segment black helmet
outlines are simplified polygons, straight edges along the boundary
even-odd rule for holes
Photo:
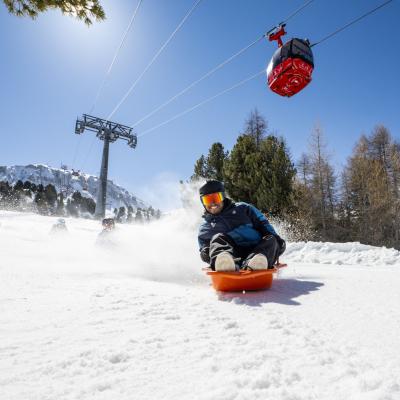
[[[104,218],[102,221],[102,226],[109,229],[113,229],[115,227],[115,223],[114,218]]]
[[[225,193],[225,190],[223,182],[216,180],[209,180],[202,186],[201,186],[199,190],[200,196],[205,196],[203,195],[219,192]]]

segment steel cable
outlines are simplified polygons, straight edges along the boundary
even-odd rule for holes
[[[202,0],[197,0],[196,2],[186,14],[179,24],[166,41],[156,53],[152,59],[139,76],[134,82],[120,101],[115,107],[112,112],[108,115],[107,120],[109,120],[130,95],[133,90],[143,77],[148,70],[153,64],[161,53],[174,37],[189,17],[198,6]]]
[[[351,21],[342,27],[336,30],[317,42],[311,45],[310,47],[313,47],[327,40],[333,36],[344,30],[357,22],[375,12],[388,4],[394,0],[387,0],[387,1],[378,6],[364,14],[357,18]]]
[[[264,34],[253,42],[246,46],[212,69],[201,77],[195,81],[152,111],[139,120],[135,122],[132,126],[133,127],[137,126],[142,122],[146,120],[178,98],[187,92],[192,88],[204,80],[212,75],[226,65],[245,52],[262,40],[267,36],[275,29],[280,25],[285,23],[296,15],[310,4],[313,0],[309,0],[297,9],[278,25],[271,28],[268,32]]]
[[[264,69],[259,72],[249,77],[222,91],[208,98],[184,111],[165,121],[149,129],[145,130],[142,134],[138,135],[138,139],[139,138],[159,128],[160,127],[165,125],[172,121],[177,119],[198,108],[203,105],[228,92],[248,82],[265,73]]]
[[[140,6],[143,0],[139,0],[139,1],[135,10],[124,33],[120,43],[115,53],[111,63],[101,84],[99,88],[94,102],[91,108],[89,113],[92,113],[96,105],[102,90],[110,74],[114,64],[123,45],[127,36],[133,25],[136,16]]]
[[[115,63],[121,49],[126,39],[126,38],[132,27],[139,9],[143,0],[139,0],[137,5],[132,15],[119,44],[114,54],[114,56],[99,87],[94,101],[90,109],[89,113],[92,113],[96,106],[101,93],[111,73],[113,67]],[[82,135],[79,135],[80,137],[76,146],[73,159],[72,166],[74,166],[76,161],[77,155],[81,142]],[[94,137],[91,144],[89,149],[89,153],[90,153],[94,143],[95,137]],[[82,170],[85,164],[89,154],[87,154],[84,162],[82,166]]]

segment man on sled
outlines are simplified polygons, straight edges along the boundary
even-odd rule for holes
[[[212,270],[221,271],[234,271],[242,269],[258,270],[272,268],[280,255],[285,251],[286,246],[285,242],[277,233],[266,217],[255,206],[242,202],[234,202],[225,195],[224,185],[221,181],[209,180],[200,189],[200,198],[205,210],[203,217],[204,221],[199,229],[198,239],[200,248],[200,256],[203,261],[209,264]]]

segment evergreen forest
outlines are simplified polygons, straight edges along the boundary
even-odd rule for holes
[[[255,109],[247,119],[242,133],[238,137],[234,146],[230,151],[225,150],[223,144],[217,142],[212,144],[207,155],[201,155],[196,162],[191,180],[217,179],[224,181],[228,196],[237,201],[244,201],[253,204],[269,217],[278,220],[284,221],[292,240],[344,242],[356,241],[364,244],[400,248],[399,236],[400,232],[400,191],[400,144],[395,141],[387,128],[383,125],[375,126],[369,135],[361,135],[342,170],[338,171],[333,166],[322,128],[316,125],[310,137],[309,150],[294,161],[283,138],[269,132],[267,120]]]
[[[94,200],[88,197],[82,196],[79,191],[74,191],[70,196],[65,196],[63,192],[57,192],[55,186],[51,184],[45,186],[41,184],[37,185],[29,181],[23,182],[19,179],[13,186],[7,182],[0,181],[0,209],[15,211],[31,212],[49,216],[89,218],[94,218],[96,204]],[[114,208],[113,214],[116,222],[123,223],[145,223],[161,217],[161,211],[152,207],[135,209],[131,206],[124,207]]]

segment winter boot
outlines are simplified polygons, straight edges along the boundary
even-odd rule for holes
[[[265,255],[264,255],[260,253],[256,254],[248,261],[247,266],[250,269],[255,270],[259,270],[268,269],[268,261]]]
[[[235,262],[233,256],[229,253],[225,251],[217,255],[216,259],[215,260],[215,270],[218,271],[235,271],[236,269]]]

